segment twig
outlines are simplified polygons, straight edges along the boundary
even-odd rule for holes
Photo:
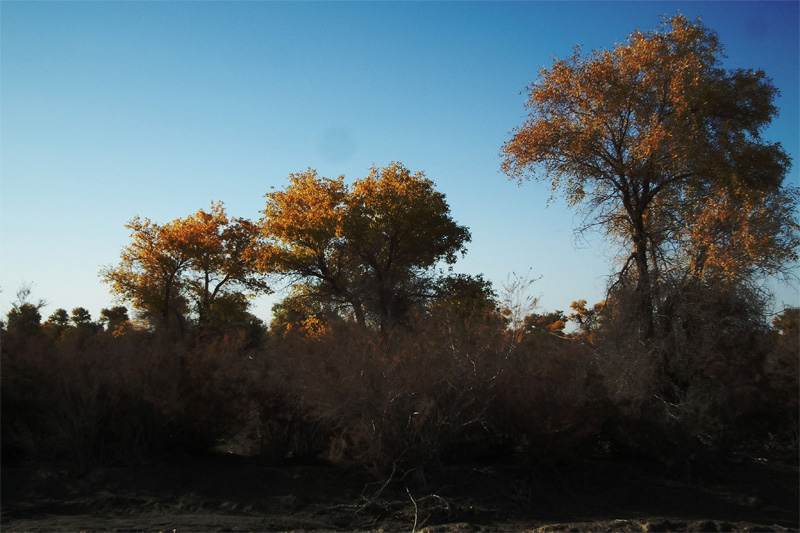
[[[331,510],[345,510],[353,512],[354,514],[358,514],[362,512],[372,505],[378,500],[385,489],[394,477],[396,470],[396,463],[393,463],[392,471],[379,489],[370,497],[365,496],[364,493],[367,489],[366,485],[360,497],[365,502],[362,504],[340,504],[328,508]],[[370,483],[367,485],[372,485],[375,483]]]
[[[431,498],[434,499],[441,501],[441,502],[444,506],[449,514],[453,511],[452,510],[449,503],[448,503],[446,499],[436,494],[430,494],[420,499],[420,501]]]
[[[361,506],[355,513],[359,513],[366,509],[370,505],[381,496],[381,495],[393,478],[396,471],[396,463],[393,463],[392,467],[392,471],[388,477],[378,491]]]
[[[418,518],[418,507],[416,502],[410,492],[408,488],[406,486],[406,490],[414,506],[415,511],[414,518],[414,524],[413,524],[411,533],[416,533],[417,524]]]

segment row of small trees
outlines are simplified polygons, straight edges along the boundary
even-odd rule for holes
[[[69,314],[66,309],[60,308],[56,309],[48,318],[43,325],[58,334],[66,330],[74,328],[83,329],[105,329],[111,332],[122,332],[126,328],[132,327],[128,314],[127,308],[123,306],[102,309],[98,321],[93,320],[89,311],[82,307],[73,308]],[[20,288],[17,294],[17,300],[7,315],[7,319],[3,326],[13,332],[35,334],[42,324],[41,310],[45,305],[44,301],[30,302],[31,286]]]

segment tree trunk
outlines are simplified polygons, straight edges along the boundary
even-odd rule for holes
[[[637,313],[641,320],[642,330],[645,339],[649,339],[653,337],[655,332],[653,301],[653,285],[650,273],[650,267],[648,256],[647,238],[642,215],[638,216],[635,222],[633,239],[635,246],[634,256],[637,269],[637,276],[635,292],[637,304]]]
[[[354,314],[356,318],[356,322],[361,326],[365,326],[365,314],[364,316],[363,306],[360,301],[351,301],[350,303],[353,308]]]

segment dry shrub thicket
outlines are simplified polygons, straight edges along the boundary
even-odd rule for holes
[[[502,320],[496,315],[464,317],[442,309],[429,316],[417,317],[410,329],[397,329],[384,336],[352,323],[338,323],[314,337],[297,336],[284,338],[265,352],[258,374],[263,383],[262,390],[284,390],[283,399],[292,398],[275,411],[275,397],[268,397],[261,407],[260,420],[273,429],[279,420],[284,420],[285,443],[293,444],[285,455],[321,454],[333,461],[356,463],[376,472],[422,470],[438,463],[447,456],[490,448],[491,435],[490,420],[498,381],[507,364],[511,348]],[[317,449],[308,449],[310,441],[318,444]]]
[[[512,329],[509,317],[493,309],[456,310],[443,304],[414,315],[408,324],[383,333],[341,318],[313,331],[296,328],[268,335],[256,346],[244,335],[175,337],[133,328],[109,333],[99,328],[57,328],[46,325],[21,331],[4,330],[2,346],[2,460],[60,463],[81,472],[99,464],[137,464],[206,452],[226,443],[270,465],[288,460],[325,460],[368,470],[380,476],[425,475],[445,463],[490,460],[537,462],[579,460],[597,453],[630,453],[665,461],[685,461],[706,453],[728,453],[746,446],[769,446],[797,454],[798,327],[796,310],[787,310],[772,329],[762,322],[759,304],[750,293],[686,291],[665,301],[656,339],[643,339],[623,293],[613,293],[590,327],[568,334],[557,328]]]
[[[706,452],[729,453],[748,445],[788,446],[796,451],[798,438],[798,374],[784,371],[796,365],[800,350],[797,333],[769,328],[764,318],[765,302],[757,291],[741,287],[692,286],[666,292],[656,320],[660,330],[649,339],[636,327],[637,319],[631,304],[632,295],[621,290],[613,291],[600,316],[600,325],[587,336],[597,352],[598,367],[612,410],[607,424],[609,441],[629,452],[670,462],[687,460]]]

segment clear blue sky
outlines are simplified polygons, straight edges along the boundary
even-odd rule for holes
[[[545,184],[516,185],[500,173],[500,148],[525,117],[525,88],[555,56],[566,57],[578,43],[586,50],[613,47],[635,29],[655,29],[661,15],[701,16],[726,46],[728,67],[763,68],[780,90],[781,115],[766,135],[782,144],[798,164],[798,105],[798,2],[79,2],[4,2],[0,5],[0,312],[5,316],[21,284],[33,283],[33,297],[48,300],[43,319],[57,308],[87,307],[95,318],[115,301],[97,275],[103,265],[116,264],[128,238],[125,222],[137,215],[161,222],[183,217],[221,199],[231,215],[258,219],[269,187],[283,188],[289,173],[315,168],[324,176],[364,177],[371,165],[400,161],[413,171],[423,171],[448,198],[454,218],[471,229],[474,240],[455,270],[472,274],[482,273],[499,288],[510,272],[541,277],[531,291],[541,297],[541,310],[566,310],[573,299],[602,300],[609,265],[607,243],[597,236],[576,244],[572,230],[577,221],[561,200],[547,207],[549,191]],[[781,286],[778,303],[800,304],[796,287]],[[267,320],[273,298],[259,301],[255,313]],[[798,185],[797,165],[789,176]]]

